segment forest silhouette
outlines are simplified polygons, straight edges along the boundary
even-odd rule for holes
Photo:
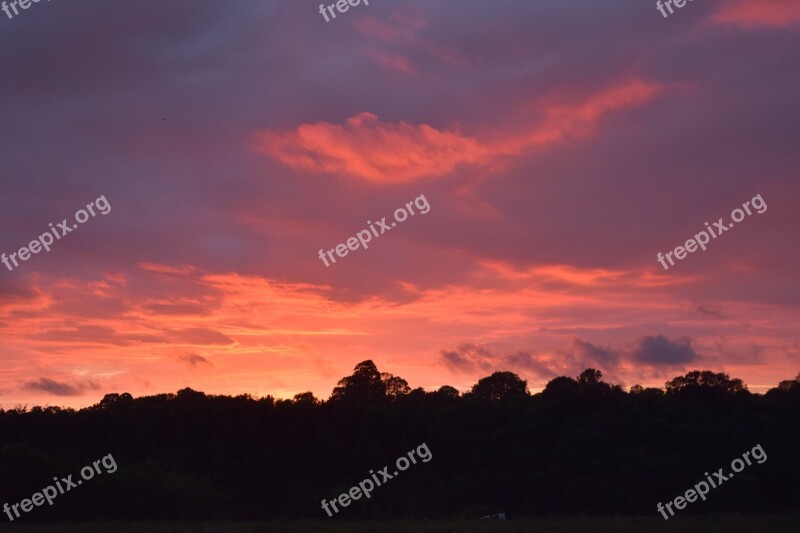
[[[134,398],[128,393],[106,395],[99,404],[79,410],[45,407],[0,409],[0,502],[18,502],[51,483],[54,476],[76,475],[90,461],[111,453],[120,467],[115,473],[101,475],[24,517],[25,521],[105,519],[321,519],[320,499],[334,497],[424,441],[434,458],[403,473],[368,498],[354,503],[335,519],[396,518],[470,518],[498,511],[515,516],[651,515],[657,502],[671,499],[719,468],[729,469],[731,460],[760,443],[770,460],[748,468],[684,513],[763,513],[798,512],[798,444],[800,440],[800,374],[763,394],[752,394],[741,380],[710,371],[693,371],[668,381],[663,389],[634,386],[628,391],[603,381],[601,371],[589,368],[576,377],[554,377],[539,394],[530,394],[526,381],[511,371],[497,372],[478,381],[467,394],[445,385],[435,391],[413,390],[403,378],[380,372],[372,361],[364,361],[339,382],[326,402],[307,392],[285,401],[267,397],[209,395],[186,388],[175,393]]]

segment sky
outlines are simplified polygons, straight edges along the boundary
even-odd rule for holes
[[[665,18],[652,2],[637,0],[371,0],[325,21],[316,2],[276,0],[69,1],[37,2],[10,19],[0,11],[0,252],[20,256],[0,269],[0,407],[31,405],[87,406],[114,392],[148,396],[190,387],[211,394],[293,395],[307,390],[323,398],[364,359],[426,391],[449,385],[466,392],[478,379],[500,370],[516,371],[536,392],[555,377],[597,367],[612,384],[655,386],[695,368],[727,372],[760,393],[800,372],[798,261],[800,137],[800,5],[794,0],[691,1]],[[726,231],[666,269],[656,260],[719,221]],[[20,255],[20,249],[61,223],[49,251]],[[415,213],[383,234],[375,223],[410,204]],[[360,232],[369,248],[339,248]]]

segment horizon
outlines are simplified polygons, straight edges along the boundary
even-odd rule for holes
[[[276,401],[291,401],[296,400],[295,395],[291,397],[281,397],[270,394],[256,395],[245,392],[234,394],[208,394],[204,391],[193,388],[189,386],[185,386],[172,391],[155,392],[138,396],[132,394],[133,400],[137,399],[165,395],[175,395],[183,390],[189,390],[209,396],[216,396],[235,397],[244,395],[256,400],[271,398]],[[29,410],[34,407],[58,407],[64,409],[73,409],[78,410],[99,405],[104,398],[100,398],[95,402],[86,404],[68,405],[60,405],[50,404],[29,406],[18,404],[10,408],[0,405],[0,409],[12,410],[22,408]],[[624,393],[631,394],[631,388],[638,385],[646,389],[654,388],[666,392],[666,385],[671,379],[661,385],[651,385],[638,383],[627,386],[610,382],[601,377],[600,382],[613,386],[620,386]],[[779,388],[780,383],[770,386],[763,387],[764,391],[757,391],[744,382],[744,389],[753,394],[762,396],[769,390]],[[318,395],[312,391],[303,391],[295,394],[301,394],[305,392],[312,392],[315,399],[323,403],[333,401],[333,387],[327,396]],[[543,393],[545,387],[534,389],[528,386],[528,395],[532,396]],[[460,398],[472,392],[473,386],[466,389],[457,389]],[[431,389],[422,389],[424,393],[433,393],[448,385],[443,384]],[[718,373],[708,369],[702,370],[696,369],[693,371],[702,372],[706,371],[718,374],[724,374],[733,380],[738,378],[735,376],[728,376],[724,373]],[[480,378],[481,379],[488,377],[497,373],[510,372],[506,370],[499,370]],[[790,377],[783,381],[800,381],[800,373],[794,378]],[[128,391],[110,391],[103,394],[124,394]],[[579,376],[555,376],[559,377],[568,377],[576,381]],[[412,392],[418,388],[408,384]],[[673,377],[672,379],[685,376],[685,374]],[[600,370],[602,376],[602,369],[588,369],[584,370]],[[395,376],[389,373],[390,376],[401,378],[403,376]],[[380,367],[376,365],[380,371]]]

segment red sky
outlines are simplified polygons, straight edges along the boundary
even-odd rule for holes
[[[798,263],[800,10],[791,0],[733,0],[690,3],[665,20],[650,1],[372,1],[326,23],[314,2],[243,1],[224,6],[209,0],[37,4],[11,20],[0,14],[0,176],[2,180],[0,252],[12,253],[103,194],[112,208],[96,216],[11,271],[0,264],[0,408],[22,404],[86,406],[115,391],[144,396],[188,387],[214,394],[292,395],[308,390],[326,399],[337,381],[365,359],[428,390],[449,384],[463,391],[494,370],[513,370],[538,391],[553,377],[598,367],[614,383],[657,386],[693,368],[729,372],[759,393],[800,372]],[[317,256],[423,194],[431,211],[417,214],[327,268]],[[767,205],[665,272],[655,254],[668,252],[758,194]]]

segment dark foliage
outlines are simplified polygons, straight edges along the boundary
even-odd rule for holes
[[[466,516],[501,511],[516,515],[610,515],[655,513],[656,503],[668,501],[703,479],[703,473],[730,468],[730,462],[760,443],[769,459],[762,464],[755,463],[709,495],[708,500],[690,505],[684,513],[799,511],[800,382],[788,380],[763,395],[751,394],[740,380],[708,371],[692,372],[667,382],[665,390],[633,386],[630,393],[602,381],[602,372],[589,368],[576,378],[557,377],[539,394],[529,395],[526,382],[512,372],[499,372],[480,380],[466,395],[447,385],[434,392],[411,390],[404,379],[380,372],[370,360],[357,365],[353,374],[342,379],[327,402],[306,391],[290,399],[212,396],[186,388],[173,394],[134,398],[129,394],[108,394],[99,404],[76,412],[53,407],[0,411],[0,501],[16,503],[51,483],[53,476],[77,475],[81,467],[110,453],[120,467],[115,473],[100,475],[24,516],[24,521],[78,519],[325,518],[319,501],[334,498],[387,464],[394,470],[394,459],[425,442],[433,455],[431,462],[417,464],[338,514],[345,518]]]

